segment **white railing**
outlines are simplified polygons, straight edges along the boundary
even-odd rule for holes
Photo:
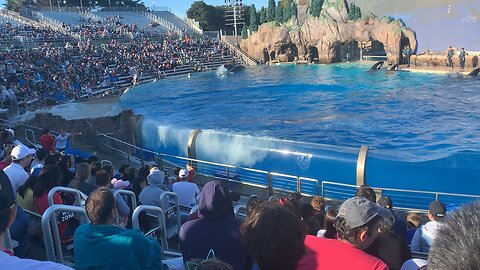
[[[168,21],[163,18],[161,18],[152,13],[144,11],[139,11],[140,14],[147,17],[149,19],[153,22],[157,23],[161,26],[170,31],[172,31],[176,33],[179,37],[182,37],[183,33],[181,29],[176,26],[172,23]]]
[[[190,27],[191,28],[200,34],[203,35],[203,29],[200,25],[198,21],[194,20],[195,19],[186,18],[185,21]]]

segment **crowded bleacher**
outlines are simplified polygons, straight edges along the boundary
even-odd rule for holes
[[[306,197],[297,192],[268,198],[245,194],[240,196],[231,190],[228,181],[217,179],[210,180],[202,187],[198,187],[194,164],[188,163],[186,167],[172,170],[157,167],[153,164],[136,168],[129,164],[121,164],[117,170],[110,161],[101,160],[96,156],[83,157],[65,154],[71,137],[83,135],[62,130],[56,137],[47,128],[40,139],[39,149],[30,148],[15,139],[13,131],[7,129],[2,132],[3,147],[0,178],[0,247],[4,250],[0,257],[0,264],[10,270],[13,266],[19,269],[175,269],[425,269],[475,269],[480,261],[475,255],[478,250],[478,231],[480,227],[480,205],[477,201],[448,212],[446,207],[441,201],[431,201],[427,213],[396,211],[392,197],[378,196],[373,189],[365,185],[358,187],[352,198],[342,201],[318,197]],[[472,252],[468,260],[456,261],[444,256]],[[38,246],[45,246],[48,262],[38,261]],[[123,256],[111,256],[112,249]]]

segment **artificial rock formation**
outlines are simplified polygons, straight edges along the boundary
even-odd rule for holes
[[[272,22],[263,24],[259,27],[258,31],[242,42],[240,46],[246,52],[257,59],[263,59],[266,51],[280,61],[290,60],[296,56],[300,59],[308,59],[311,50],[317,50],[319,61],[323,63],[331,63],[336,61],[340,44],[354,41],[361,42],[378,41],[383,44],[389,63],[399,63],[402,47],[408,43],[415,52],[417,45],[414,31],[406,27],[402,20],[394,20],[388,17],[379,18],[371,15],[358,21],[347,21],[348,6],[345,0],[326,0],[323,5],[319,18],[308,15],[308,9],[300,5],[298,18],[293,18],[280,26]],[[301,0],[297,0],[301,4],[305,3]]]

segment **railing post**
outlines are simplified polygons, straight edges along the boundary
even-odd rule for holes
[[[369,148],[368,146],[364,146],[362,145],[359,151],[357,162],[356,173],[356,185],[359,186],[363,185],[367,182],[365,180],[366,160]]]
[[[131,164],[130,157],[130,148],[128,145],[127,149],[126,154],[127,152],[127,161],[130,167]]]
[[[157,166],[159,169],[163,171],[163,160],[160,154],[157,154]]]
[[[438,201],[439,201],[439,195],[437,192],[435,195],[435,200]]]
[[[144,165],[145,160],[143,159],[145,159],[144,154],[143,148],[142,150],[140,147],[139,151],[141,152],[141,167],[145,166]]]
[[[322,181],[321,184],[322,191],[321,192],[322,197],[323,199],[325,194],[323,193],[325,192],[324,189],[324,181]]]
[[[269,196],[273,196],[274,192],[273,191],[273,187],[272,176],[270,172],[267,173],[268,188]]]
[[[297,192],[301,193],[302,192],[301,181],[300,177],[298,177],[296,178],[297,186]]]

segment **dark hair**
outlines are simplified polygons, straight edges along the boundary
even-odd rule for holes
[[[375,203],[376,203],[376,195],[374,190],[370,187],[366,185],[362,185],[357,189],[356,193],[356,197],[362,197],[367,199]]]
[[[45,193],[50,191],[53,187],[58,186],[61,179],[61,173],[60,168],[56,165],[45,165],[41,170],[38,178],[33,188],[33,194],[36,198],[40,197]]]
[[[40,148],[36,150],[36,158],[39,160],[45,160],[48,155],[49,155],[49,151],[45,149],[41,148]]]
[[[101,168],[101,164],[98,162],[91,162],[93,163],[89,163],[91,167],[91,175],[95,176],[97,171],[99,171]]]
[[[18,191],[17,191],[19,195],[23,198],[25,198],[25,193],[27,190],[28,189],[32,189],[33,191],[33,188],[37,180],[37,176],[36,178],[32,173],[32,176],[31,174],[23,185],[19,187]]]
[[[304,203],[300,205],[298,211],[303,220],[309,219],[312,219],[314,214],[314,208],[309,204]]]
[[[324,238],[332,239],[336,239],[337,237],[337,231],[335,227],[335,223],[336,219],[337,211],[331,208],[326,212],[326,214],[325,215],[323,227],[326,231],[324,235]]]
[[[226,263],[219,260],[214,259],[206,260],[197,259],[193,259],[189,261],[191,262],[186,263],[186,266],[191,265],[196,267],[194,268],[190,268],[191,270],[195,269],[196,270],[233,270],[232,266]],[[184,268],[187,269],[189,268]]]
[[[7,227],[10,220],[10,217],[12,209],[10,206],[9,208],[2,210],[0,210],[0,233],[6,233],[4,232],[8,229]]]
[[[134,180],[136,176],[135,175],[136,173],[134,168],[129,166],[130,167],[125,168],[123,173],[122,178],[125,181],[132,181]]]
[[[102,188],[94,191],[88,196],[85,207],[86,212],[92,224],[98,225],[99,224],[105,224],[107,221],[109,216],[113,210],[116,206],[116,203],[113,194],[109,189]]]
[[[130,164],[124,164],[126,163],[122,164],[121,164],[118,170],[118,171],[120,174],[124,174],[125,169],[131,166],[128,165]]]
[[[150,173],[150,167],[149,165],[145,165],[143,166],[139,169],[137,177],[140,178],[145,178],[145,180]],[[167,175],[166,173],[165,175]]]
[[[241,231],[244,242],[253,260],[259,265],[260,269],[293,270],[305,252],[304,241],[306,233],[304,226],[297,216],[290,211],[272,202],[265,202],[259,209],[246,218],[241,227]]]
[[[480,240],[480,201],[475,202],[464,206],[449,214],[449,218],[445,220],[439,228],[436,237],[429,250],[428,261],[428,270],[459,269],[464,269],[469,270],[478,269],[480,262],[479,242]],[[453,258],[461,258],[457,260]]]
[[[385,232],[389,232],[393,230],[395,223],[394,217],[392,212],[392,217],[381,217],[380,222],[379,232],[380,231]]]
[[[251,195],[253,196],[250,196],[246,204],[246,213],[247,217],[249,216],[255,211],[260,208],[265,201],[257,196],[255,195]]]
[[[97,187],[104,187],[109,185],[112,177],[110,173],[106,170],[102,169],[98,171],[97,170],[95,177],[95,182]]]
[[[99,160],[99,159],[96,155],[92,155],[87,158],[87,163],[91,164],[93,162],[98,162]]]
[[[46,135],[50,132],[50,129],[48,128],[44,128],[43,131],[44,132],[41,134]]]
[[[359,240],[359,234],[362,232],[366,232],[369,237],[374,229],[374,225],[376,225],[380,218],[379,216],[375,216],[375,217],[371,219],[368,223],[362,226],[353,229],[349,227],[345,218],[341,217],[337,217],[335,222],[335,226],[337,233],[338,239],[345,240],[349,242],[354,245],[357,245]]]
[[[44,165],[57,165],[59,160],[59,156],[58,154],[54,154],[52,155],[47,155],[46,159],[45,157]]]

